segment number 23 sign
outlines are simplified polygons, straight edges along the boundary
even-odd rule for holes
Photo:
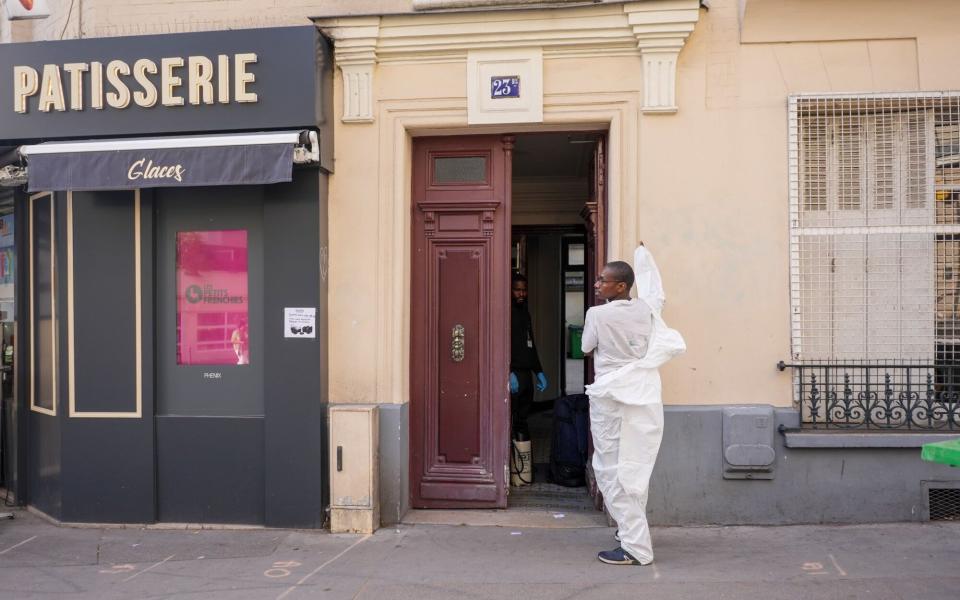
[[[520,80],[519,76],[496,76],[491,78],[491,99],[510,98],[520,98]]]

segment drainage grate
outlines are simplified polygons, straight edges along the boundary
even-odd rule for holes
[[[928,488],[929,516],[930,521],[960,521],[960,488]]]

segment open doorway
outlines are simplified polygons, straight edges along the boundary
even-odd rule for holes
[[[532,343],[512,338],[511,370],[523,371],[538,363],[547,385],[533,374],[531,399],[524,397],[525,385],[521,380],[518,394],[512,394],[513,406],[528,406],[513,415],[512,438],[529,442],[529,453],[525,444],[512,443],[509,507],[593,511],[596,506],[589,492],[587,472],[580,477],[564,478],[557,473],[558,446],[569,445],[571,440],[557,431],[574,406],[586,409],[586,400],[576,400],[591,379],[592,368],[579,349],[585,311],[592,304],[592,262],[597,255],[596,240],[602,238],[593,229],[597,206],[602,203],[602,133],[534,133],[517,135],[513,154],[511,220],[512,321],[517,322],[517,288],[526,286],[525,307],[529,314],[532,342],[538,361],[534,363],[526,350]],[[580,413],[582,431],[587,414]],[[518,362],[516,354],[524,355]]]
[[[412,144],[411,274],[410,363],[410,500],[412,508],[505,508],[509,505],[569,510],[595,506],[586,486],[564,487],[548,482],[542,465],[549,465],[552,447],[570,448],[552,443],[557,402],[591,381],[591,363],[576,354],[578,332],[585,308],[594,302],[591,284],[604,257],[604,134],[545,133],[541,134],[417,137]],[[526,382],[531,388],[537,372],[545,374],[541,392],[530,397],[534,445],[526,460],[533,485],[515,491],[510,500],[511,398],[505,394],[513,352],[511,269],[528,278],[533,305],[531,345],[538,344],[547,366],[526,369]],[[589,443],[584,424],[583,445]]]

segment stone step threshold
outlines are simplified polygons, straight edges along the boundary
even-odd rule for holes
[[[494,526],[500,527],[562,529],[608,527],[607,516],[601,511],[573,511],[512,508],[510,509],[466,509],[460,510],[438,509],[410,509],[402,520],[403,524],[419,525]]]

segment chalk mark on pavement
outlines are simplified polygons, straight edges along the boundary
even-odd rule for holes
[[[138,572],[131,575],[122,581],[127,582],[142,574],[151,570],[159,566],[172,559],[176,554],[169,556],[162,560]]]
[[[355,542],[335,556],[328,560],[306,575],[278,596],[276,600],[281,600],[294,591],[299,586],[303,584],[314,575],[330,564],[346,554],[355,547],[366,540],[371,537],[372,534],[367,534]]]
[[[37,538],[39,536],[33,536],[12,546],[2,551],[0,551],[0,555],[2,555]]]

